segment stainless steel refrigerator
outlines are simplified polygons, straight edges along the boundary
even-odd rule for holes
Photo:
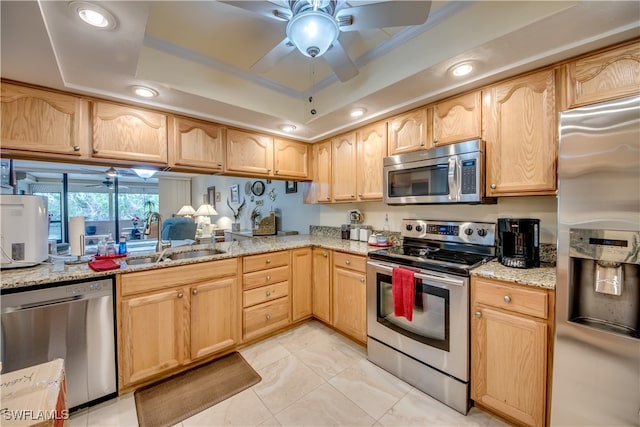
[[[556,301],[556,325],[552,388],[551,425],[557,426],[599,425],[604,426],[640,425],[640,96],[616,100],[563,112],[560,119],[560,137],[558,171],[558,239]]]

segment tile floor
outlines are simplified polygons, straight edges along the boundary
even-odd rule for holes
[[[502,426],[506,425],[473,407],[465,417],[366,360],[366,350],[315,321],[311,321],[293,329],[241,350],[243,356],[262,377],[262,381],[250,388],[182,422],[179,426],[325,426],[334,425],[367,426]],[[70,426],[137,426],[137,419],[133,394],[129,394],[71,415]]]

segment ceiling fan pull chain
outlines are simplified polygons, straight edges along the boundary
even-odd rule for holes
[[[314,101],[313,92],[315,88],[315,62],[313,59],[311,62],[311,93],[308,98],[311,107],[310,112],[311,115],[314,116],[317,114],[317,110],[315,109],[315,105]]]

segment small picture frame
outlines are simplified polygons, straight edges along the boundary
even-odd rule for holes
[[[208,204],[214,207],[215,210],[216,204],[216,197],[215,186],[212,186],[207,188],[207,200]]]
[[[285,192],[288,193],[297,193],[297,181],[286,181],[285,184]]]
[[[235,184],[231,186],[230,187],[230,202],[233,203],[239,203],[240,191],[239,184]]]

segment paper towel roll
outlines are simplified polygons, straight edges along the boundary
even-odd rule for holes
[[[70,217],[69,228],[69,240],[71,251],[71,256],[82,256],[84,252],[83,244],[85,232],[85,216],[79,216],[77,217]]]

